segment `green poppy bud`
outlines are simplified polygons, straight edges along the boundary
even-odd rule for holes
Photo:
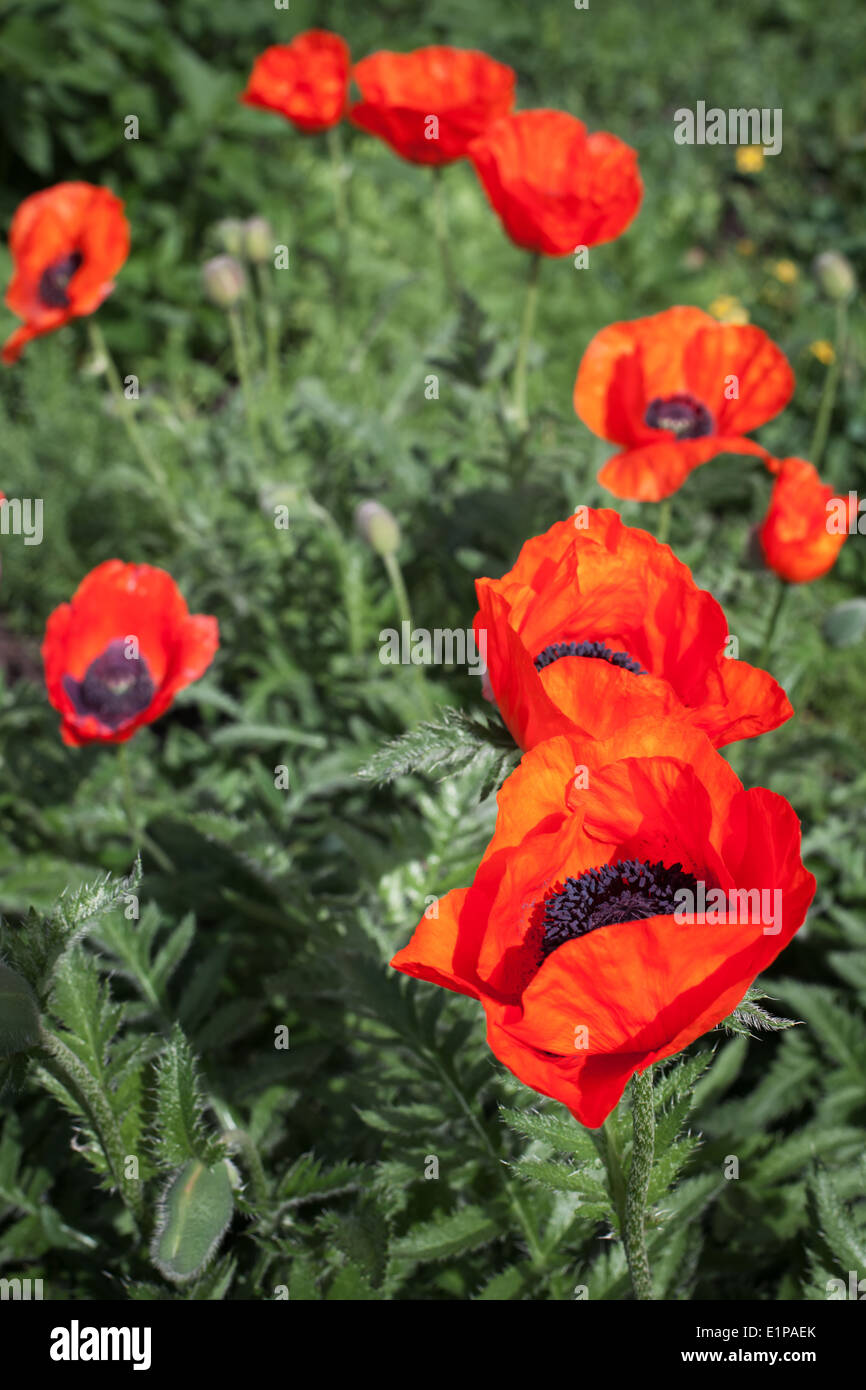
[[[217,223],[214,229],[217,238],[223,250],[233,256],[239,256],[243,253],[244,231],[245,224],[238,218],[226,218]]]
[[[265,217],[254,217],[243,223],[243,245],[244,253],[251,262],[258,264],[262,264],[268,261],[274,254],[274,236],[272,226]]]
[[[203,277],[206,293],[213,303],[224,309],[232,308],[246,293],[246,276],[242,265],[233,256],[221,255],[208,260],[203,267]]]
[[[383,556],[396,553],[400,543],[400,531],[397,521],[389,510],[374,500],[368,500],[359,504],[355,512],[355,526],[362,538],[379,554]]]
[[[857,291],[857,281],[852,265],[844,255],[835,251],[826,251],[817,257],[814,264],[814,270],[820,286],[829,299],[839,302],[843,302],[851,299]]]

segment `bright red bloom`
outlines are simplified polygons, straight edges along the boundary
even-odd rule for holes
[[[651,317],[608,325],[593,338],[582,359],[575,384],[574,404],[577,414],[593,432],[623,448],[602,467],[598,480],[618,498],[655,502],[675,493],[695,467],[722,453],[743,453],[768,458],[766,449],[743,436],[779,413],[793,394],[794,377],[784,353],[756,326],[724,325],[695,307],[674,307]]]
[[[681,1051],[737,1008],[755,977],[773,961],[803,922],[816,884],[800,860],[800,822],[785,799],[763,788],[746,789],[704,735],[677,720],[639,720],[604,744],[559,736],[531,750],[500,791],[496,830],[470,888],[453,890],[438,902],[438,916],[424,915],[410,942],[390,963],[404,973],[479,999],[486,1013],[489,1047],[527,1085],[566,1104],[581,1124],[602,1125],[634,1072]],[[574,778],[579,766],[587,767],[588,780]],[[704,889],[706,921],[688,913],[701,911]]]
[[[91,742],[125,742],[140,726],[154,721],[168,709],[176,693],[200,677],[209,666],[218,647],[218,629],[215,617],[191,614],[173,578],[164,570],[146,565],[125,564],[115,558],[98,566],[85,577],[69,603],[61,604],[48,619],[42,650],[49,700],[62,715],[61,732],[65,743],[79,745]]]
[[[448,164],[464,156],[471,141],[495,119],[513,109],[515,80],[514,70],[478,51],[431,45],[403,55],[383,50],[364,59],[354,66],[352,76],[363,98],[350,109],[350,119],[361,128],[382,139],[401,157],[415,163],[437,165]]]
[[[615,239],[628,227],[638,211],[643,192],[635,151],[613,135],[603,132],[588,135],[582,122],[562,111],[529,109],[497,120],[470,146],[469,156],[490,202],[510,238],[520,247],[550,256],[570,255],[580,246],[588,247]]]
[[[650,534],[624,525],[615,511],[582,508],[579,515],[553,525],[549,531],[524,543],[515,566],[499,580],[476,580],[479,610],[474,623],[479,651],[484,655],[490,687],[503,719],[520,747],[528,748],[553,735],[573,731],[601,739],[640,715],[675,715],[704,731],[716,747],[776,728],[793,714],[782,687],[766,672],[725,654],[728,631],[725,615],[714,597],[696,586],[688,568]]]
[[[348,46],[341,37],[328,31],[312,29],[299,35],[289,44],[269,47],[256,60],[246,88],[241,97],[245,104],[277,111],[306,133],[321,132],[340,123],[346,111],[351,58]]]
[[[857,527],[856,502],[835,496],[833,488],[823,483],[813,465],[803,459],[792,457],[779,461],[773,460],[769,466],[777,474],[766,515],[758,533],[766,564],[784,580],[796,583],[810,582],[824,575],[835,563],[851,522]]]
[[[17,360],[25,343],[35,337],[56,330],[71,319],[93,313],[114,288],[112,278],[127,258],[131,240],[122,202],[111,191],[82,182],[63,182],[25,199],[15,211],[8,240],[15,267],[5,299],[7,306],[25,323],[5,342],[1,359],[9,365]]]

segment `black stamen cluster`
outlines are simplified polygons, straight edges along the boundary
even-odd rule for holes
[[[67,286],[72,276],[80,267],[83,261],[82,252],[75,251],[55,262],[42,273],[39,284],[39,298],[44,305],[51,308],[67,308],[69,304]]]
[[[711,434],[713,429],[713,417],[707,406],[697,398],[687,393],[677,393],[668,397],[656,397],[649,403],[645,415],[645,422],[650,428],[669,430],[676,436],[677,440],[697,438]]]
[[[541,958],[545,959],[549,954],[563,944],[604,926],[672,914],[676,908],[675,893],[684,887],[695,893],[697,880],[678,863],[668,868],[661,862],[627,860],[589,870],[575,878],[567,878],[566,883],[543,902]]]
[[[64,686],[79,715],[93,715],[104,725],[113,730],[148,706],[156,690],[146,662],[142,656],[127,655],[124,639],[116,639],[89,666],[82,680],[77,681],[67,674],[64,678]]]
[[[613,651],[604,644],[596,641],[585,641],[581,642],[568,642],[551,644],[541,651],[534,659],[534,664],[537,670],[541,670],[566,656],[577,656],[603,660],[639,675],[647,674],[643,667],[625,651]]]

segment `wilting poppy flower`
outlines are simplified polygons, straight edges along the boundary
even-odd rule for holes
[[[785,799],[763,788],[745,789],[703,734],[677,720],[639,720],[602,744],[562,736],[534,747],[500,790],[496,830],[470,888],[451,891],[422,919],[408,945],[390,962],[405,973],[478,999],[486,1010],[488,1046],[527,1085],[566,1104],[581,1124],[600,1126],[619,1099],[631,1074],[684,1049],[737,1008],[754,979],[784,948],[804,920],[816,883],[800,862],[800,822]]]
[[[598,480],[618,498],[655,502],[675,492],[695,467],[724,452],[769,457],[764,447],[742,436],[774,417],[788,402],[794,389],[794,375],[784,355],[762,330],[754,326],[721,324],[698,308],[674,307],[651,317],[609,325],[593,338],[582,359],[575,384],[574,404],[577,414],[593,432],[623,448],[602,467]]]
[[[530,110],[503,117],[490,125],[469,148],[469,156],[490,202],[511,240],[525,249],[551,256],[562,256],[619,237],[638,212],[643,190],[635,151],[613,135],[602,132],[589,135],[581,121],[561,111]]]
[[[478,51],[431,45],[403,55],[386,51],[372,54],[355,65],[351,74],[361,93],[362,100],[351,107],[350,119],[361,128],[385,141],[402,158],[419,164],[444,165],[465,155],[470,142],[496,118],[511,110],[514,102],[515,75],[512,69]]]
[[[27,198],[19,206],[12,220],[9,242],[15,270],[5,298],[6,305],[25,322],[5,343],[1,357],[6,364],[16,362],[26,341],[57,329],[73,318],[88,315],[98,308],[114,287],[111,278],[124,263],[129,251],[129,226],[123,212],[123,204],[111,191],[82,182],[63,182]]]
[[[342,38],[331,32],[313,29],[300,34],[290,44],[270,46],[256,60],[246,88],[240,99],[246,104],[277,111],[306,133],[321,132],[339,123],[345,114],[351,62],[349,48]]]
[[[61,605],[49,616],[42,650],[49,700],[62,715],[61,732],[65,743],[77,745],[93,742],[124,742],[140,727],[155,720],[168,709],[176,693],[200,677],[211,663],[219,642],[216,618],[191,614],[173,578],[164,570],[146,565],[125,564],[117,559],[104,562],[86,576],[69,602]]]
[[[791,703],[769,673],[726,655],[728,631],[724,613],[713,596],[697,587],[688,568],[650,534],[624,525],[615,511],[580,508],[578,514],[525,543],[513,568],[498,580],[476,580],[479,610],[475,620],[476,644],[485,657],[490,691],[515,741],[524,749],[572,728],[589,737],[603,738],[639,715],[676,715],[705,732],[716,747],[775,728],[792,715]]]
[[[823,576],[834,565],[851,523],[857,525],[856,500],[836,497],[831,486],[823,484],[814,466],[805,460],[793,457],[779,461],[773,460],[769,466],[777,474],[766,515],[758,533],[766,564],[784,580],[796,583],[809,582]]]

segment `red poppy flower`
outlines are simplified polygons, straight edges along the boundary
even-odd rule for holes
[[[478,648],[484,655],[491,692],[515,741],[524,749],[571,728],[590,737],[603,738],[639,715],[676,715],[704,731],[716,747],[776,728],[793,714],[782,688],[767,672],[725,655],[728,630],[723,610],[711,594],[697,588],[688,568],[650,534],[624,525],[615,511],[587,509],[525,543],[514,567],[499,580],[476,580],[479,610],[474,623]]]
[[[79,745],[91,742],[125,742],[140,726],[154,721],[168,709],[176,693],[200,677],[211,663],[218,645],[218,629],[215,617],[191,614],[171,575],[159,568],[114,560],[105,561],[86,576],[69,602],[60,605],[49,617],[42,649],[49,700],[62,715],[61,732],[65,743]]]
[[[852,521],[855,527],[857,515],[856,500],[836,497],[831,486],[823,484],[814,466],[803,459],[792,457],[779,461],[773,460],[769,466],[777,474],[766,515],[758,533],[766,564],[784,580],[796,583],[810,582],[824,575],[835,563]]]
[[[81,182],[63,182],[23,200],[12,219],[9,242],[15,268],[4,302],[25,323],[5,342],[1,359],[9,365],[17,360],[26,341],[57,329],[73,318],[93,313],[113,289],[112,277],[126,260],[131,240],[122,202],[108,190]]]
[[[767,459],[767,450],[743,436],[779,413],[793,395],[794,375],[783,354],[757,326],[721,324],[697,308],[676,307],[647,318],[612,324],[595,335],[582,359],[573,393],[576,413],[594,433],[623,447],[600,471],[598,480],[618,498],[655,502],[675,492],[694,468],[721,453],[751,454]]]
[[[328,31],[313,29],[298,35],[290,44],[270,46],[256,60],[246,88],[240,98],[245,104],[277,111],[306,133],[321,132],[339,123],[345,115],[351,62],[348,45],[341,37]]]
[[[494,122],[470,147],[469,156],[491,204],[510,238],[520,247],[550,256],[563,256],[576,250],[615,239],[628,227],[639,209],[643,191],[635,151],[616,137],[604,132],[588,135],[584,124],[566,113],[552,110],[529,110],[506,116]]]
[[[745,789],[703,734],[677,720],[638,720],[604,744],[560,736],[531,750],[500,791],[496,830],[470,888],[451,891],[437,904],[438,916],[425,914],[411,940],[390,962],[404,973],[479,999],[486,1011],[488,1044],[496,1055],[525,1084],[566,1104],[581,1124],[599,1127],[616,1104],[632,1074],[687,1047],[738,1007],[754,978],[772,962],[803,922],[816,884],[801,862],[799,821],[785,799],[763,788]],[[576,766],[588,764],[588,780],[575,781]]]
[[[403,55],[383,50],[364,59],[354,66],[352,76],[363,98],[350,109],[350,119],[361,128],[382,139],[402,158],[420,164],[443,165],[465,156],[470,142],[498,117],[511,110],[514,100],[515,76],[513,70],[478,51],[431,45]]]

